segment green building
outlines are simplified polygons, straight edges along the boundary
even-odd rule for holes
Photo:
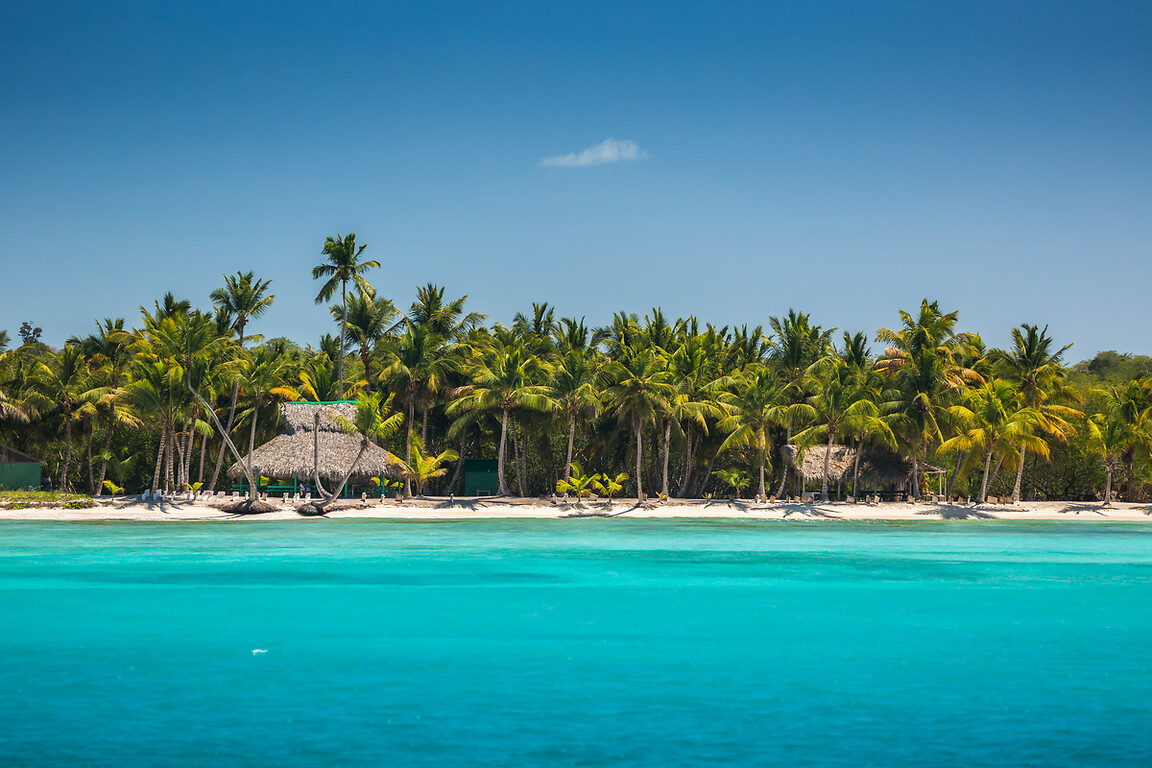
[[[4,445],[0,443],[0,490],[39,490],[41,486],[41,462],[37,459]]]
[[[498,469],[498,461],[494,459],[464,459],[462,469],[464,477],[464,496],[474,496],[497,495],[499,490]]]

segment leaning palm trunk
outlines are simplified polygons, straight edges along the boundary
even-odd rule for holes
[[[253,481],[255,477],[252,467],[252,456],[255,446],[255,437],[257,421],[259,400],[257,399],[254,403],[253,407],[252,420],[250,428],[247,478],[250,484],[251,494],[252,499],[258,499],[258,486]]]
[[[158,446],[154,473],[151,485],[151,490],[155,491],[158,489],[165,445],[166,427],[162,427],[160,438]]]
[[[454,494],[459,481],[462,476],[463,472],[462,468],[465,455],[465,450],[467,434],[467,424],[462,429],[460,440],[460,447],[458,451],[458,458],[453,477],[448,486],[447,493]]]
[[[256,485],[251,475],[251,471],[247,463],[244,462],[243,458],[213,410],[208,405],[197,391],[189,385],[189,390],[193,395],[204,407],[211,417],[216,426],[221,432],[222,438],[235,457],[237,462],[244,473],[249,483],[249,486],[254,488]]]
[[[990,441],[986,450],[985,463],[981,488],[976,503],[980,504],[985,502],[987,491],[989,484],[989,478],[993,448],[992,442]]]
[[[222,434],[230,434],[233,427],[236,407],[238,396],[238,389],[239,385],[237,381],[233,386],[227,424]],[[209,484],[211,490],[215,491],[219,475],[220,474],[225,453],[222,446],[218,454],[216,463],[211,480]],[[205,404],[206,409],[213,413],[210,408]],[[241,348],[243,342],[241,337]]]
[[[1019,455],[1019,465],[1017,469],[1016,477],[1012,497],[1013,503],[1019,503],[1021,499],[1022,480],[1024,471],[1025,455],[1025,448],[1021,447]]]

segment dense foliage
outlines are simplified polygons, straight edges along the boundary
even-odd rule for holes
[[[556,318],[548,304],[535,304],[508,327],[492,324],[436,285],[423,286],[405,312],[374,291],[366,275],[378,262],[361,260],[354,234],[327,239],[313,278],[327,278],[316,301],[335,300],[333,333],[304,348],[284,338],[262,339],[249,329],[274,302],[270,282],[245,272],[227,276],[202,310],[169,294],[142,310],[134,327],[106,318],[89,335],[71,337],[60,351],[43,344],[32,322],[22,325],[18,348],[0,330],[0,442],[41,459],[54,487],[88,491],[222,487],[234,458],[219,433],[226,432],[241,453],[279,431],[277,403],[290,400],[333,401],[378,394],[383,413],[404,423],[384,445],[408,463],[403,483],[434,493],[460,492],[460,458],[498,458],[501,493],[539,496],[595,477],[616,478],[628,494],[698,497],[745,488],[760,495],[796,492],[794,474],[784,471],[781,446],[884,445],[911,460],[913,489],[928,491],[927,465],[945,468],[948,494],[980,498],[990,494],[1029,499],[1145,498],[1152,483],[1152,360],[1108,351],[1069,369],[1046,328],[1026,325],[1013,329],[1011,349],[987,349],[978,335],[957,330],[958,316],[929,301],[872,337],[886,348],[874,357],[865,333],[837,335],[798,311],[768,318],[767,328],[701,326],[697,318],[669,319],[657,308],[644,315],[617,313],[607,327],[591,328],[580,318]],[[821,491],[844,494],[824,480]]]

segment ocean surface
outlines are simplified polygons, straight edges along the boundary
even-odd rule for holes
[[[1152,766],[1152,526],[1132,524],[926,522],[913,524],[579,519],[452,522],[336,521],[228,524],[0,523],[0,766],[775,766]]]

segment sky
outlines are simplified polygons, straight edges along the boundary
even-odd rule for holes
[[[366,275],[379,292],[406,307],[429,281],[500,323],[540,301],[599,326],[619,311],[699,317],[701,324],[756,326],[796,308],[823,326],[873,335],[927,298],[959,313],[958,329],[980,333],[990,346],[1008,345],[1012,326],[1044,324],[1074,362],[1106,349],[1152,355],[1152,4],[1145,2],[579,2],[69,2],[6,0],[0,7],[0,322],[15,342],[21,321],[32,321],[51,345],[93,330],[100,317],[125,317],[130,325],[167,290],[204,308],[225,274],[248,270],[273,281],[274,307],[247,330],[313,344],[335,328],[311,275],[326,237],[353,232],[382,267]]]

